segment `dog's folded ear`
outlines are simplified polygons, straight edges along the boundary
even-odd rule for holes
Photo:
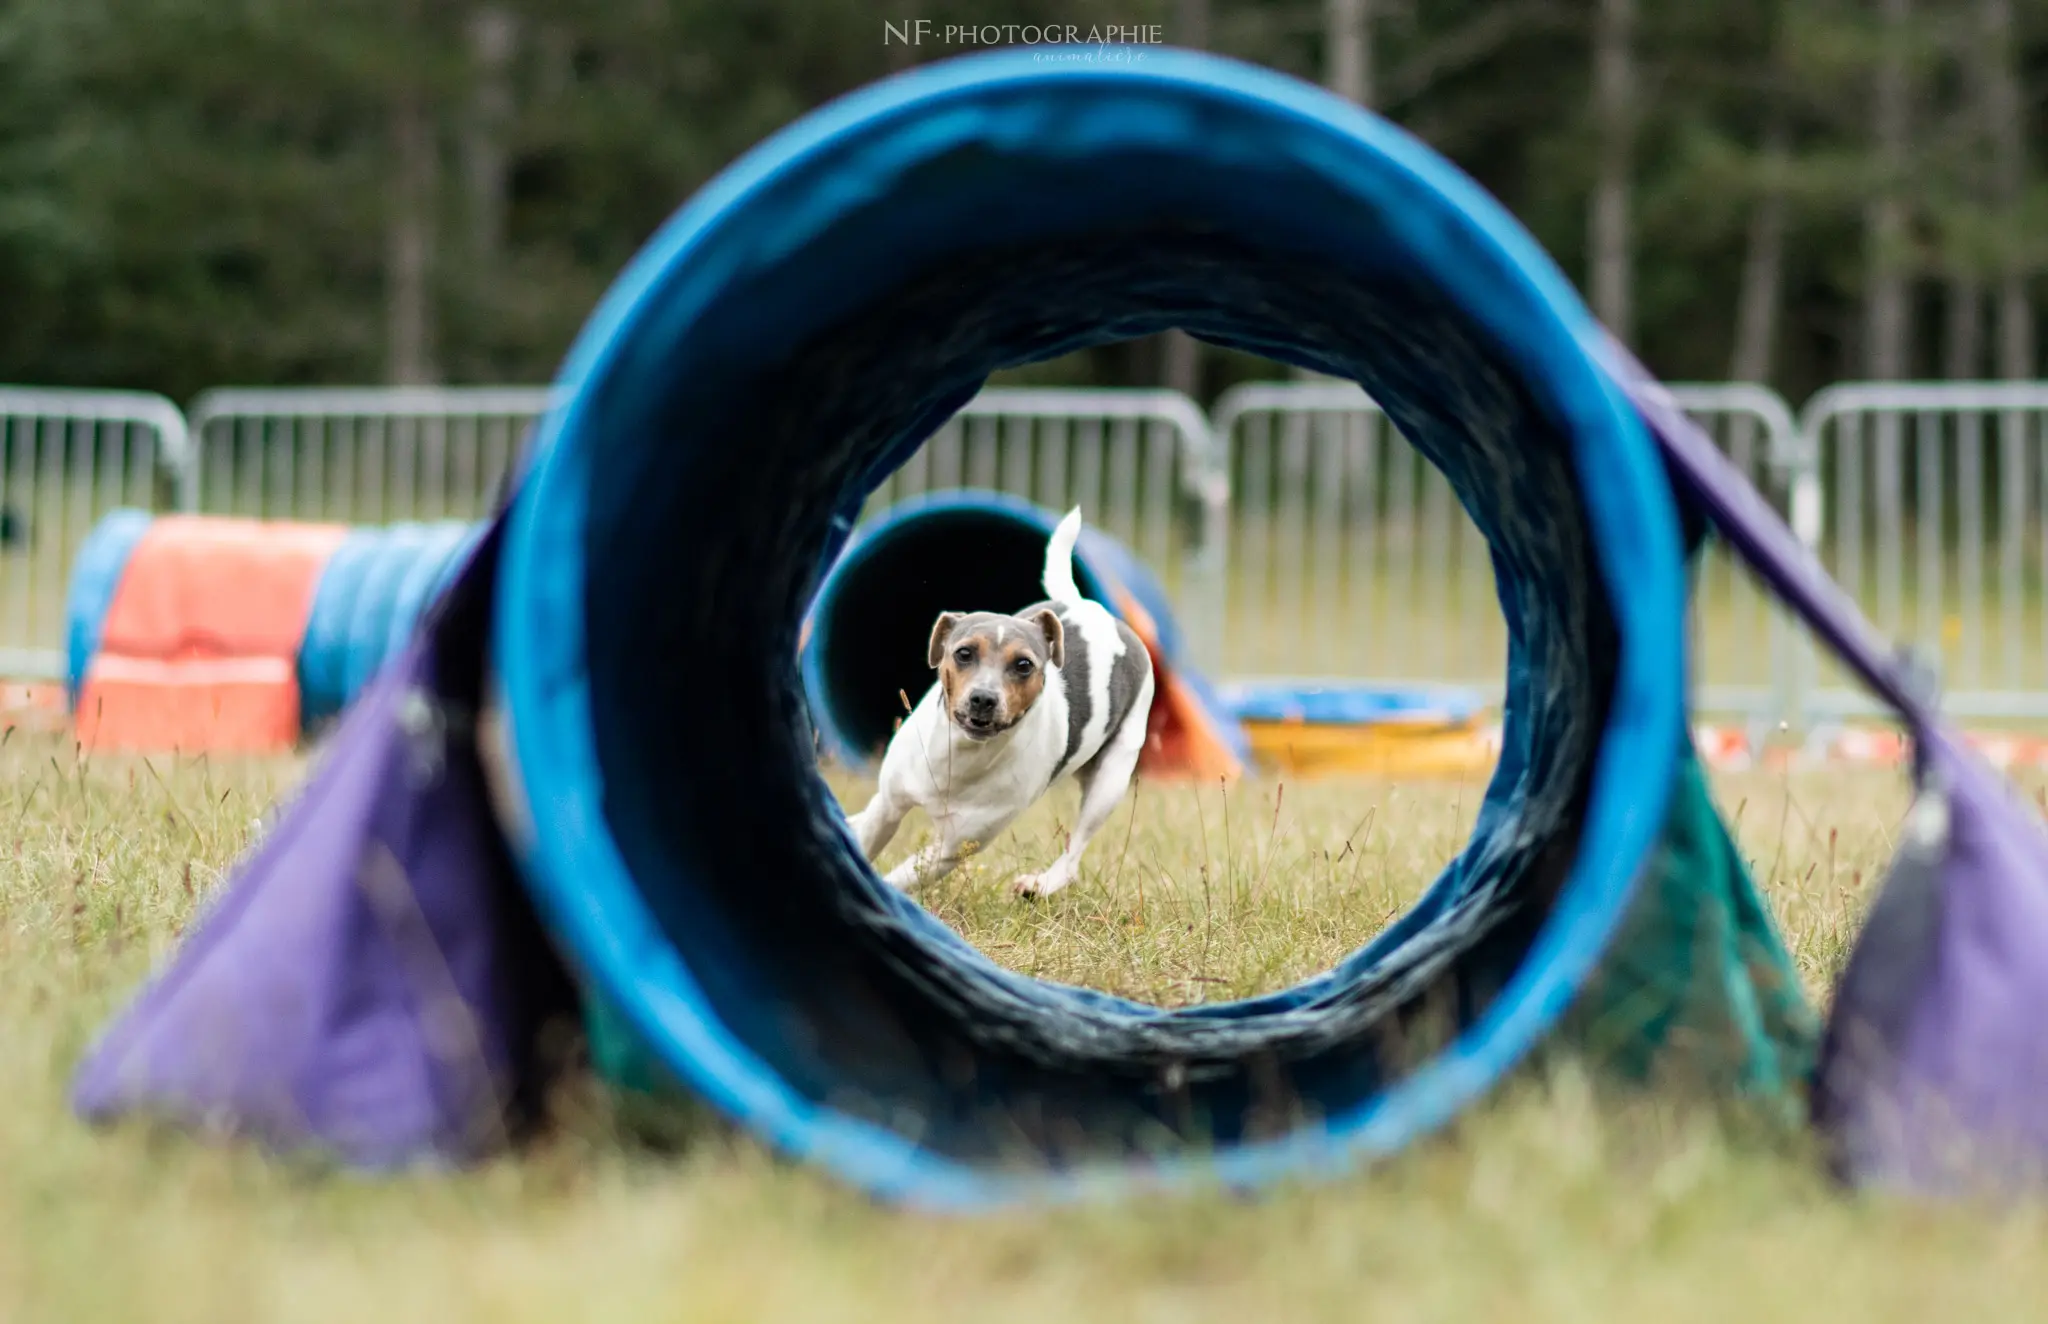
[[[928,665],[935,670],[939,667],[944,656],[946,641],[961,618],[957,613],[943,612],[937,617],[928,645]]]
[[[1050,609],[1044,609],[1035,613],[1029,620],[1044,634],[1048,648],[1048,658],[1051,664],[1058,667],[1064,667],[1065,656],[1064,643],[1064,625],[1056,612]]]

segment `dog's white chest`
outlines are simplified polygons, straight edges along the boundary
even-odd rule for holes
[[[1048,693],[1015,728],[996,739],[978,742],[963,735],[945,716],[935,689],[914,711],[901,740],[890,747],[884,776],[897,776],[927,813],[935,817],[1017,812],[1044,793],[1064,751],[1066,723],[1064,696]],[[1047,690],[1054,690],[1057,678],[1049,675]]]

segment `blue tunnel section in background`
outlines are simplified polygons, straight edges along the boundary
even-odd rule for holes
[[[73,562],[66,598],[66,703],[76,704],[88,666],[99,647],[103,625],[130,558],[155,516],[145,509],[123,508],[109,512],[96,523],[81,544]]]
[[[354,529],[332,555],[317,587],[299,656],[302,722],[309,728],[336,717],[387,661],[399,652],[436,594],[459,569],[485,526],[451,521],[426,524],[409,523]]]
[[[1142,60],[1064,64],[1017,52],[947,62],[893,78],[806,117],[732,165],[671,220],[619,279],[579,338],[510,515],[493,639],[523,801],[546,818],[516,843],[530,896],[588,990],[661,1071],[779,1148],[880,1194],[953,1208],[1209,1177],[1248,1185],[1325,1172],[1435,1129],[1526,1057],[1588,980],[1657,841],[1682,745],[1684,583],[1672,496],[1644,429],[1601,366],[1604,339],[1560,272],[1495,201],[1424,146],[1351,104],[1284,76],[1186,52],[1144,50]],[[1216,344],[1359,382],[1449,479],[1491,544],[1509,636],[1500,760],[1469,845],[1409,914],[1322,977],[1249,1001],[1172,1011],[1025,978],[982,957],[861,862],[815,766],[798,642],[805,609],[866,493],[999,370],[1178,326]],[[1418,1038],[1427,1006],[1452,1009],[1450,1033]]]
[[[1484,709],[1483,697],[1468,687],[1390,686],[1362,683],[1304,681],[1300,682],[1250,682],[1225,685],[1217,694],[1223,709],[1241,721],[1360,725],[1421,719],[1460,723],[1476,718]]]
[[[299,657],[302,722],[307,726],[333,718],[344,708],[350,693],[346,681],[348,653],[348,628],[357,594],[386,542],[381,529],[372,527],[353,530],[332,555],[317,587]]]

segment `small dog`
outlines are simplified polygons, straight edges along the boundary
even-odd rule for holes
[[[1073,773],[1083,791],[1078,820],[1064,852],[1042,873],[1021,877],[1013,886],[1020,896],[1049,896],[1072,883],[1082,854],[1125,794],[1146,738],[1155,681],[1149,654],[1132,630],[1101,605],[1083,598],[1073,576],[1072,554],[1083,521],[1078,507],[1063,518],[1048,542],[1041,583],[1050,600],[1015,614],[944,612],[930,636],[928,662],[940,674],[893,737],[884,756],[877,793],[850,821],[861,851],[870,862],[887,846],[911,807],[921,807],[932,820],[938,837],[885,876],[889,884],[904,889],[946,876],[970,850],[986,846],[1065,774]]]

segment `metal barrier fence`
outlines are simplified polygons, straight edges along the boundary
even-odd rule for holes
[[[121,505],[163,510],[173,503],[175,479],[190,463],[185,416],[168,399],[148,393],[0,387],[0,676],[28,680],[57,679],[64,674],[65,605],[70,567],[80,544],[100,517]]]
[[[189,421],[194,450],[181,499],[182,508],[210,513],[360,523],[481,518],[489,514],[504,479],[537,422],[556,398],[551,388],[225,389],[206,392],[194,403]]]
[[[412,519],[471,518],[487,514],[507,468],[555,397],[547,388],[402,388],[398,389],[216,390],[199,397],[190,415],[195,457],[183,489],[183,508],[221,514],[376,523]],[[982,391],[871,496],[865,516],[927,491],[964,487],[1005,491],[1057,508],[1080,503],[1094,522],[1125,542],[1154,567],[1185,612],[1184,624],[1198,658],[1214,633],[1213,546],[1221,495],[1209,485],[1213,450],[1207,419],[1191,399],[1169,390],[995,389]]]
[[[964,486],[1007,491],[1056,508],[1076,504],[1153,566],[1175,600],[1201,665],[1226,676],[1345,676],[1497,686],[1505,641],[1485,545],[1443,478],[1401,439],[1360,389],[1340,382],[1243,385],[1225,394],[1211,417],[1174,391],[989,389],[972,401],[872,496],[866,514],[927,491]],[[118,505],[366,523],[484,516],[554,393],[548,388],[217,390],[200,397],[187,420],[167,399],[142,393],[0,389],[0,674],[29,678],[61,674],[65,584],[77,545],[100,515]],[[1843,384],[1816,395],[1797,423],[1776,394],[1748,385],[1677,386],[1674,391],[1885,632],[1927,648],[1943,665],[1950,709],[1968,717],[2048,719],[2048,384]],[[1710,549],[1694,596],[1703,707],[1795,722],[1874,711],[1727,557]]]
[[[1231,483],[1223,671],[1233,675],[1362,676],[1394,683],[1457,683],[1498,690],[1507,643],[1486,542],[1441,473],[1406,442],[1360,388],[1345,382],[1240,385],[1219,400],[1213,425]],[[1704,707],[1761,716],[1789,714],[1794,634],[1789,620],[1718,551],[1709,549],[1695,592]],[[1681,406],[1712,432],[1752,481],[1789,517],[1799,485],[1797,431],[1783,401],[1765,388],[1736,384],[1674,387]]]
[[[1825,389],[1810,401],[1801,418],[1803,443],[1825,495],[1815,543],[1824,563],[1884,633],[1921,648],[1941,666],[1945,706],[1963,717],[2048,718],[2048,542],[2043,532],[2048,509],[2048,383],[1850,384]],[[1808,658],[1802,666],[1807,712],[1831,718],[1876,710],[1842,673]]]

